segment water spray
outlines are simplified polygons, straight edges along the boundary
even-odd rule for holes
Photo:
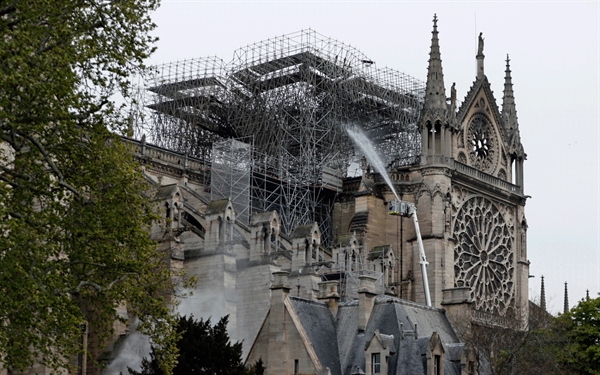
[[[397,194],[390,178],[387,172],[383,161],[378,154],[369,138],[357,127],[348,127],[346,130],[348,134],[353,141],[361,150],[369,162],[377,172],[379,172],[395,196],[398,201],[400,199]]]
[[[414,204],[401,200],[398,196],[381,158],[377,153],[370,139],[357,127],[347,127],[346,131],[355,144],[361,149],[364,155],[374,168],[384,179],[397,199],[389,202],[388,211],[388,215],[399,215],[405,217],[412,217],[414,222],[416,234],[418,241],[419,248],[421,269],[422,273],[423,283],[427,306],[431,307],[431,301],[428,282],[426,267],[428,263],[425,254],[416,212],[416,208]]]

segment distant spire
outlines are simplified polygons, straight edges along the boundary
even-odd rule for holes
[[[518,128],[518,124],[514,94],[510,66],[509,61],[510,63],[509,55],[507,54],[505,75],[504,88],[503,102],[502,107],[502,117],[506,131],[507,129],[510,135]]]
[[[541,279],[541,289],[540,306],[545,312],[546,310],[546,299],[545,292],[544,277],[542,274]]]
[[[589,289],[586,289],[586,300],[589,300],[590,299],[589,294]]]
[[[569,310],[568,295],[567,282],[565,282],[564,298],[564,302],[563,313],[567,313]]]
[[[432,35],[428,73],[426,87],[426,95],[424,105],[424,109],[447,109],[445,90],[441,61],[440,47],[439,44],[437,26],[437,17],[434,13]]]

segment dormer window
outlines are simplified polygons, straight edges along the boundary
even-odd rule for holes
[[[372,369],[372,374],[380,374],[381,372],[381,354],[379,353],[372,353],[371,359]]]

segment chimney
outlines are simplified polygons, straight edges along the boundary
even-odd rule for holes
[[[329,306],[335,318],[337,315],[340,297],[338,290],[338,281],[332,280],[334,281],[327,281],[318,283],[319,289],[319,293],[318,300],[324,302],[328,303]]]
[[[368,275],[359,275],[360,284],[360,288],[358,289],[359,297],[359,317],[358,330],[363,331],[365,330],[371,314],[374,305],[376,293],[375,292],[375,286],[376,278]]]

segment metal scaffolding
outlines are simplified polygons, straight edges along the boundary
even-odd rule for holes
[[[369,136],[387,162],[396,166],[416,163],[420,152],[420,138],[416,124],[423,101],[425,83],[391,69],[377,69],[373,61],[355,48],[321,35],[312,30],[304,30],[247,46],[234,52],[233,60],[227,64],[218,58],[195,59],[155,67],[146,81],[142,104],[146,111],[145,116],[138,116],[138,131],[144,132],[151,141],[163,147],[210,161],[214,143],[229,139],[253,139],[251,211],[278,209],[284,228],[288,233],[296,226],[317,220],[327,242],[331,232],[329,212],[336,192],[341,189],[341,178],[345,176],[349,165],[359,157],[344,128],[357,125]]]

